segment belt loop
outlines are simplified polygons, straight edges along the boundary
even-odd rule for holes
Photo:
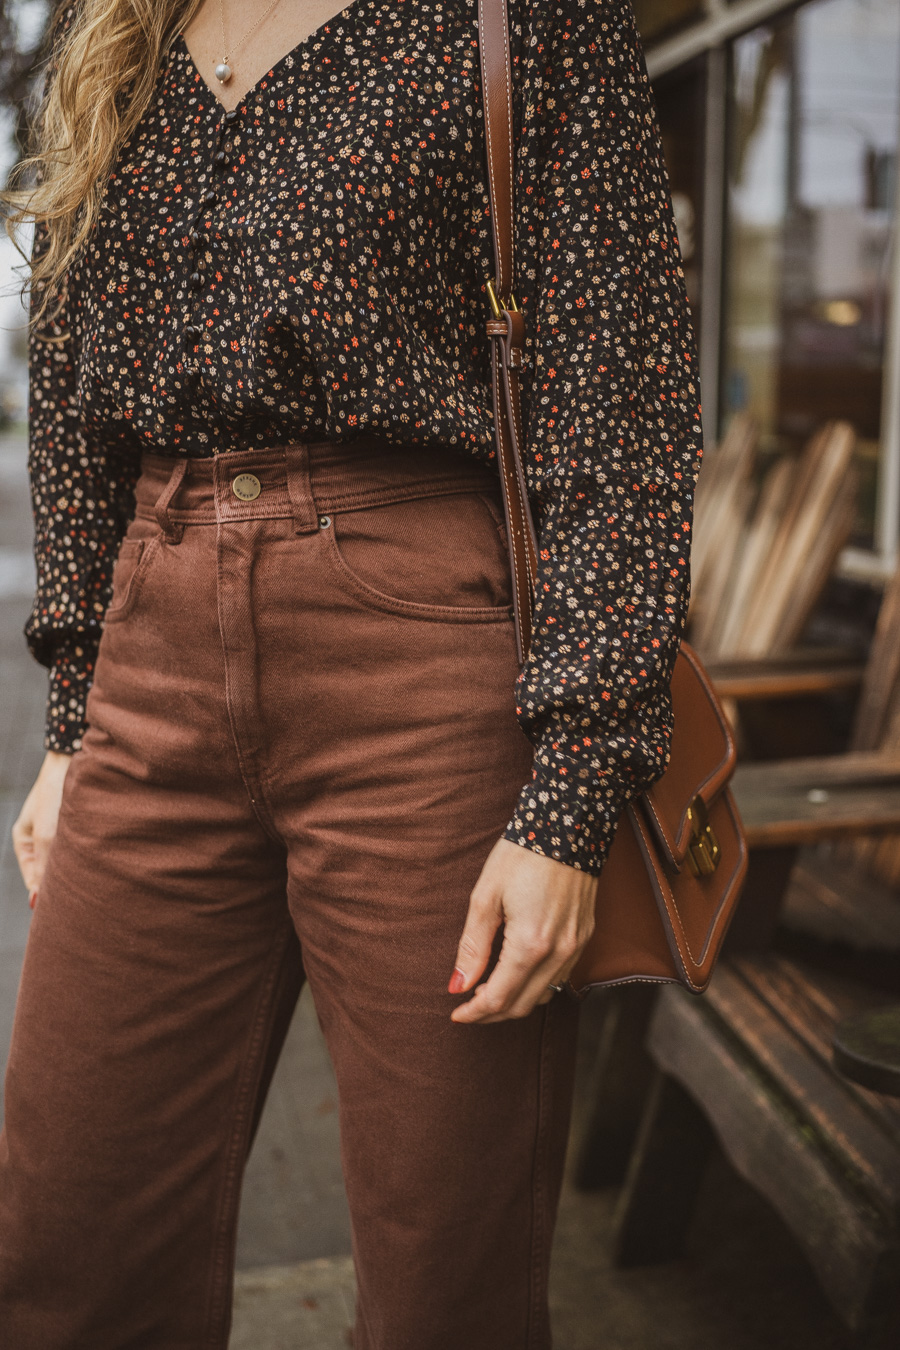
[[[184,531],[184,522],[173,522],[169,515],[169,506],[183,479],[187,468],[187,457],[185,456],[175,462],[168,480],[155,505],[155,512],[158,523],[168,543],[176,544],[180,542]]]
[[[313,496],[309,470],[309,448],[307,444],[298,442],[285,445],[285,450],[288,490],[293,516],[295,534],[311,534],[319,530],[318,514]]]

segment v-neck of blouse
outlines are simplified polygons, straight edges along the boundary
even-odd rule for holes
[[[282,67],[295,58],[308,47],[313,51],[325,43],[335,28],[355,18],[357,13],[369,7],[371,0],[352,0],[349,4],[326,20],[287,51],[270,66],[246,92],[235,106],[235,110],[243,109],[250,99],[261,95],[267,82],[278,75]],[[181,54],[186,65],[199,84],[205,89],[222,114],[229,111],[201,73],[190,51],[183,32],[178,31],[174,40],[180,47]]]

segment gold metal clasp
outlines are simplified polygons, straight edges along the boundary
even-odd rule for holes
[[[710,823],[706,804],[698,793],[688,809],[688,820],[690,824],[692,837],[688,849],[688,860],[693,874],[697,877],[712,875],[716,870],[720,860],[720,846]]]
[[[512,312],[520,310],[514,296],[511,292],[507,305],[501,305],[496,293],[492,277],[487,277],[486,286],[494,318],[499,318],[502,309],[506,309]]]

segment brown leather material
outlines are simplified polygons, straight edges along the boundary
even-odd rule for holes
[[[674,669],[671,687],[673,705],[678,709],[667,772],[646,792],[644,804],[649,824],[668,863],[678,869],[684,864],[691,838],[691,827],[688,812],[695,797],[700,794],[708,808],[715,801],[733,774],[736,764],[736,748],[727,720],[718,714],[718,703],[710,681],[698,657],[691,647],[683,643]]]
[[[513,288],[514,186],[512,71],[509,42],[508,14],[506,0],[479,0],[478,15],[480,63],[490,202],[495,254],[495,290],[498,297],[508,298]]]
[[[697,876],[687,867],[674,871],[661,866],[651,836],[637,809],[629,808],[639,829],[639,841],[650,880],[654,890],[677,977],[695,992],[702,992],[709,982],[721,943],[734,912],[747,867],[747,854],[733,797],[726,787],[709,810],[709,821],[721,848],[717,871],[709,876]]]
[[[505,365],[499,340],[495,338],[492,353],[493,381],[493,404],[499,464],[508,537],[513,586],[516,645],[520,665],[524,662],[531,640],[533,595],[537,572],[537,544],[533,521],[528,503],[521,458],[517,439],[520,435],[521,421],[518,381]]]
[[[669,764],[664,775],[624,811],[599,882],[595,931],[569,980],[575,990],[634,981],[679,982],[698,994],[706,987],[740,894],[748,859],[746,842],[729,785],[737,757],[729,725],[698,656],[683,643],[675,663],[671,685],[674,725]],[[496,270],[491,283],[498,310],[485,322],[492,349],[493,418],[509,544],[518,660],[524,664],[530,646],[539,549],[523,464],[523,431],[519,377],[525,350],[525,318],[514,302],[514,159],[511,67],[506,0],[478,0],[479,38],[488,179]]]
[[[634,981],[679,982],[698,994],[708,985],[721,945],[738,902],[748,862],[746,842],[728,782],[735,763],[734,743],[723,711],[696,653],[684,642],[676,661],[672,690],[675,718],[669,767],[655,787],[625,808],[602,873],[597,897],[595,930],[569,979],[578,993],[590,987]],[[677,862],[662,840],[679,836],[677,826],[697,795],[702,795],[720,854],[716,870],[697,877],[687,858],[692,836],[690,825]],[[656,789],[656,810],[650,798]]]
[[[522,422],[518,373],[523,360],[525,330],[523,313],[506,307],[514,286],[514,180],[512,74],[506,0],[478,0],[479,44],[489,191],[495,258],[494,291],[500,302],[500,314],[486,321],[492,345],[493,414],[498,465],[502,482],[513,582],[516,643],[520,664],[525,661],[531,638],[533,593],[537,575],[537,540],[528,500],[522,458]]]

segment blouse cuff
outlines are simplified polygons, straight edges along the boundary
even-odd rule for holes
[[[611,774],[606,781],[598,771],[571,757],[551,749],[538,748],[534,753],[532,780],[523,787],[515,812],[503,836],[513,842],[578,869],[599,876],[614,837],[619,817],[626,803],[626,795],[614,786]]]
[[[83,637],[61,643],[55,647],[53,661],[50,669],[44,740],[44,749],[70,754],[80,749],[86,724],[85,706],[88,692],[92,682],[99,639],[95,641]]]

